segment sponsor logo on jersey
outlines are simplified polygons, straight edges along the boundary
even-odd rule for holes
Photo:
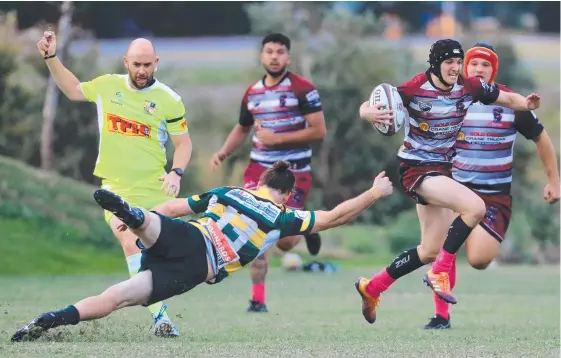
[[[277,218],[281,214],[281,210],[277,206],[270,202],[262,201],[258,200],[251,194],[243,190],[231,190],[225,196],[234,200],[244,206],[244,207],[252,210],[263,217],[265,219],[272,223],[276,222]]]
[[[210,236],[212,242],[215,247],[217,252],[218,266],[219,269],[227,265],[235,262],[239,260],[239,256],[236,251],[232,246],[230,241],[222,232],[219,226],[212,219],[203,224]]]
[[[428,100],[421,100],[417,102],[419,107],[423,112],[429,112],[432,108],[432,101]]]
[[[157,104],[151,101],[145,101],[144,110],[146,113],[150,114],[154,114],[156,105]]]
[[[128,136],[139,137],[151,137],[151,126],[137,122],[133,120],[127,119],[120,116],[114,114],[108,113],[106,117],[108,124],[108,130],[111,132],[120,134]]]

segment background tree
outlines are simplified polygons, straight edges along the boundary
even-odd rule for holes
[[[58,103],[60,92],[52,76],[49,75],[43,108],[43,123],[41,133],[41,168],[49,170],[53,169],[54,164],[53,143],[53,124],[57,115]],[[71,1],[64,1],[61,6],[61,14],[56,32],[57,36],[57,55],[62,63],[66,58],[71,40],[73,6]],[[53,53],[48,54],[53,56]]]

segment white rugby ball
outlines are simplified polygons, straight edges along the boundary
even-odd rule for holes
[[[382,134],[386,136],[392,136],[398,132],[408,118],[408,113],[406,108],[404,107],[402,99],[397,90],[397,88],[386,83],[382,83],[375,87],[370,96],[369,101],[369,106],[374,106],[380,103],[385,106],[380,109],[390,110],[394,110],[394,119],[391,125],[380,124],[378,123],[373,123],[373,126]]]
[[[289,252],[284,254],[281,260],[283,268],[288,271],[296,271],[301,269],[303,265],[303,261],[301,257],[296,253],[291,253]]]

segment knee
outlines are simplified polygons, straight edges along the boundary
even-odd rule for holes
[[[298,244],[300,240],[300,236],[288,236],[290,237],[285,237],[281,239],[277,242],[277,247],[281,250],[285,252],[290,250]]]
[[[250,267],[253,268],[259,268],[267,267],[268,263],[267,257],[264,253],[256,258],[250,263]]]
[[[484,270],[489,266],[491,262],[489,261],[484,261],[470,260],[468,259],[469,264],[475,269],[480,270]]]
[[[477,197],[477,199],[473,200],[473,202],[470,209],[471,214],[473,218],[479,221],[484,218],[486,212],[486,208],[485,203],[481,198]]]
[[[462,211],[461,215],[464,220],[467,224],[471,226],[471,224],[475,225],[484,218],[486,212],[486,208],[485,203],[480,197],[476,196],[467,203],[469,203]]]
[[[466,252],[467,260],[471,267],[478,270],[485,270],[490,264],[492,260],[484,257],[478,257],[480,256],[470,254],[469,250],[466,250]]]
[[[439,248],[435,246],[433,247],[432,247],[422,244],[417,247],[417,251],[419,256],[420,261],[424,263],[424,264],[432,262],[435,260],[439,252]]]

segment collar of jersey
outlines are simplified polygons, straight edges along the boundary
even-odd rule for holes
[[[266,86],[265,82],[266,76],[266,75],[263,76],[261,81],[265,89],[266,88],[274,88],[278,86],[290,75],[290,71],[287,71],[283,77],[278,81],[278,83],[272,86]]]
[[[251,190],[252,193],[256,196],[260,198],[265,199],[270,201],[274,204],[282,208],[283,206],[282,204],[278,204],[275,202],[270,194],[268,189],[264,187],[263,187],[256,190]]]
[[[450,89],[444,90],[436,86],[436,85],[433,81],[429,71],[426,72],[427,79],[432,86],[438,91],[443,93],[447,93],[452,92],[453,88],[454,90],[455,85],[453,85]]]
[[[127,89],[128,89],[134,92],[146,92],[152,89],[157,85],[158,81],[155,77],[154,79],[154,83],[150,86],[142,89],[136,89],[131,86],[128,80],[129,80],[128,76],[127,75],[123,75],[126,85]]]

